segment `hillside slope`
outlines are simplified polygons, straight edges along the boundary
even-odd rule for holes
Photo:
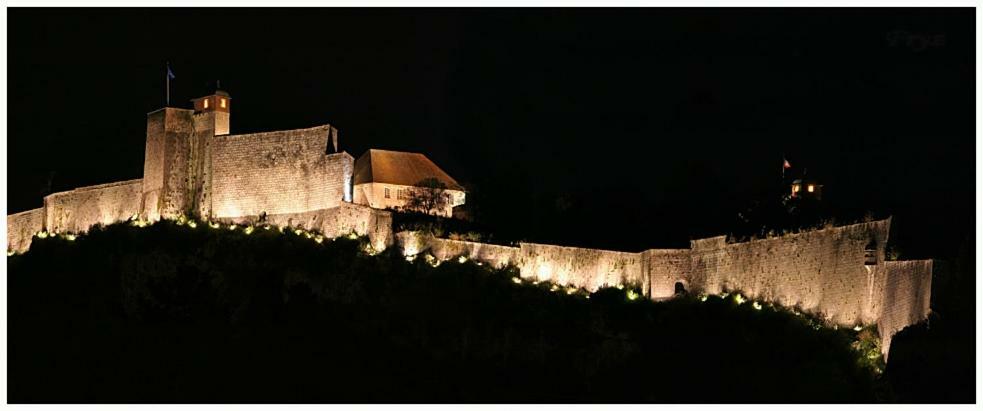
[[[163,222],[144,228],[123,224],[100,228],[71,241],[63,237],[37,239],[29,253],[9,257],[8,401],[15,402],[816,402],[867,402],[885,397],[863,353],[852,346],[858,334],[853,330],[823,328],[789,311],[716,296],[680,298],[658,304],[635,297],[634,290],[604,289],[594,294],[521,281],[514,270],[493,270],[469,261],[449,261],[435,266],[422,257],[410,262],[397,253],[365,254],[362,239],[323,239],[306,234],[258,228],[253,231]]]

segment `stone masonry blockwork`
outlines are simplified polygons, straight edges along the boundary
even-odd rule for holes
[[[354,159],[346,153],[326,154],[330,126],[322,126],[306,129],[241,135],[215,136],[211,148],[211,215],[219,218],[266,214],[286,214],[337,207],[343,202]]]
[[[58,232],[86,232],[92,225],[99,224],[107,225],[120,221],[124,221],[141,212],[142,208],[142,180],[138,179],[121,182],[80,188],[70,191],[51,194],[45,198],[46,219],[44,224],[47,231]]]
[[[893,334],[905,327],[923,321],[929,315],[932,267],[931,261],[884,261],[884,249],[888,239],[891,219],[823,229],[740,243],[728,243],[724,236],[693,240],[689,249],[652,249],[636,253],[525,243],[512,247],[434,238],[417,232],[396,233],[397,244],[407,256],[427,252],[442,260],[463,256],[498,267],[515,265],[523,278],[581,287],[593,291],[605,285],[637,285],[649,297],[656,300],[674,297],[678,283],[690,292],[716,294],[727,292],[739,292],[753,299],[795,308],[816,315],[840,326],[877,325],[882,339],[882,348],[886,357]],[[875,246],[876,262],[865,263],[866,249],[871,243]]]
[[[44,208],[38,208],[10,215],[7,216],[8,244],[8,251],[22,252],[26,251],[30,246],[33,237],[35,233],[42,231],[44,226],[45,212]]]

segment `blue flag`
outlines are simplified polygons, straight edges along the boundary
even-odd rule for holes
[[[174,79],[175,77],[175,76],[171,70],[171,69],[168,63],[167,66],[167,74],[170,79]]]

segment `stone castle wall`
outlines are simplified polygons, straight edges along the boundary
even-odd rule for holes
[[[413,231],[404,231],[395,234],[397,245],[405,255],[411,256],[423,253],[429,253],[441,261],[463,256],[468,258],[496,268],[500,268],[510,265],[519,265],[522,257],[520,247],[514,247],[466,241],[436,238],[431,235]]]
[[[899,331],[909,325],[918,323],[927,318],[930,312],[930,299],[931,293],[933,260],[915,260],[911,261],[885,261],[882,272],[884,277],[881,298],[883,302],[882,310],[877,321],[878,329],[882,342],[882,351],[886,359],[888,355],[892,337]]]
[[[657,300],[673,297],[678,282],[689,292],[716,294],[727,292],[739,292],[755,300],[767,301],[816,315],[841,326],[878,325],[885,356],[889,350],[891,337],[899,330],[925,319],[930,311],[932,261],[885,262],[884,251],[888,239],[891,219],[823,229],[740,243],[728,243],[724,236],[693,240],[689,249],[655,249],[634,253],[526,243],[511,247],[435,238],[415,232],[396,233],[397,244],[407,256],[427,252],[443,261],[462,255],[497,267],[511,265],[518,267],[523,278],[581,287],[593,291],[605,285],[638,285],[647,296]],[[865,251],[872,243],[876,257],[876,263],[866,264]]]
[[[675,293],[675,286],[677,282],[682,283],[685,289],[691,289],[689,282],[690,276],[682,276],[681,273],[690,273],[691,249],[653,249],[640,252],[643,272],[647,272],[648,281],[646,281],[644,291],[646,295],[658,300],[672,297]]]
[[[29,248],[32,240],[35,233],[44,230],[45,208],[38,208],[10,215],[7,216],[7,227],[8,251],[23,252]]]
[[[643,275],[641,253],[633,253],[529,243],[520,243],[521,254],[520,277],[585,288],[590,291],[595,291],[604,286],[614,286],[624,284],[636,284],[640,286],[645,282]]]
[[[216,136],[211,143],[211,216],[218,218],[258,215],[264,212],[268,215],[297,213],[338,207],[346,197],[352,174],[354,159],[346,153],[325,154],[328,148],[330,125],[304,129],[240,135]]]
[[[727,291],[738,291],[757,300],[770,301],[789,307],[798,307],[804,311],[817,314],[835,323],[847,325],[875,322],[879,312],[880,288],[874,286],[877,271],[883,268],[884,248],[888,238],[890,219],[880,221],[812,231],[773,238],[730,244],[722,237],[693,241],[687,271],[678,271],[675,279],[661,275],[649,275],[653,282],[652,289],[662,292],[672,289],[676,280],[684,280],[689,289],[715,294]],[[872,241],[876,244],[878,264],[865,267],[865,247]],[[663,262],[656,260],[649,266],[657,266]]]
[[[349,203],[341,203],[337,207],[294,213],[273,214],[265,216],[265,222],[272,225],[318,231],[327,237],[331,238],[354,233],[360,236],[367,236],[373,248],[378,251],[382,251],[394,243],[392,228],[392,215],[390,211],[375,209],[367,206]],[[255,224],[260,222],[260,217],[256,215],[219,218],[215,220],[228,223]]]
[[[143,188],[141,179],[135,179],[121,182],[85,187],[65,192],[55,193],[45,197],[45,221],[44,226],[47,231],[58,232],[85,232],[90,227],[96,224],[108,225],[119,221],[123,221],[141,213]]]

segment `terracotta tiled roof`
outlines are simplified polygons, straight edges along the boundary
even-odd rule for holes
[[[370,149],[358,158],[355,164],[355,185],[373,182],[412,186],[427,178],[435,178],[446,185],[448,189],[459,190],[465,190],[458,183],[423,154],[375,149]]]

